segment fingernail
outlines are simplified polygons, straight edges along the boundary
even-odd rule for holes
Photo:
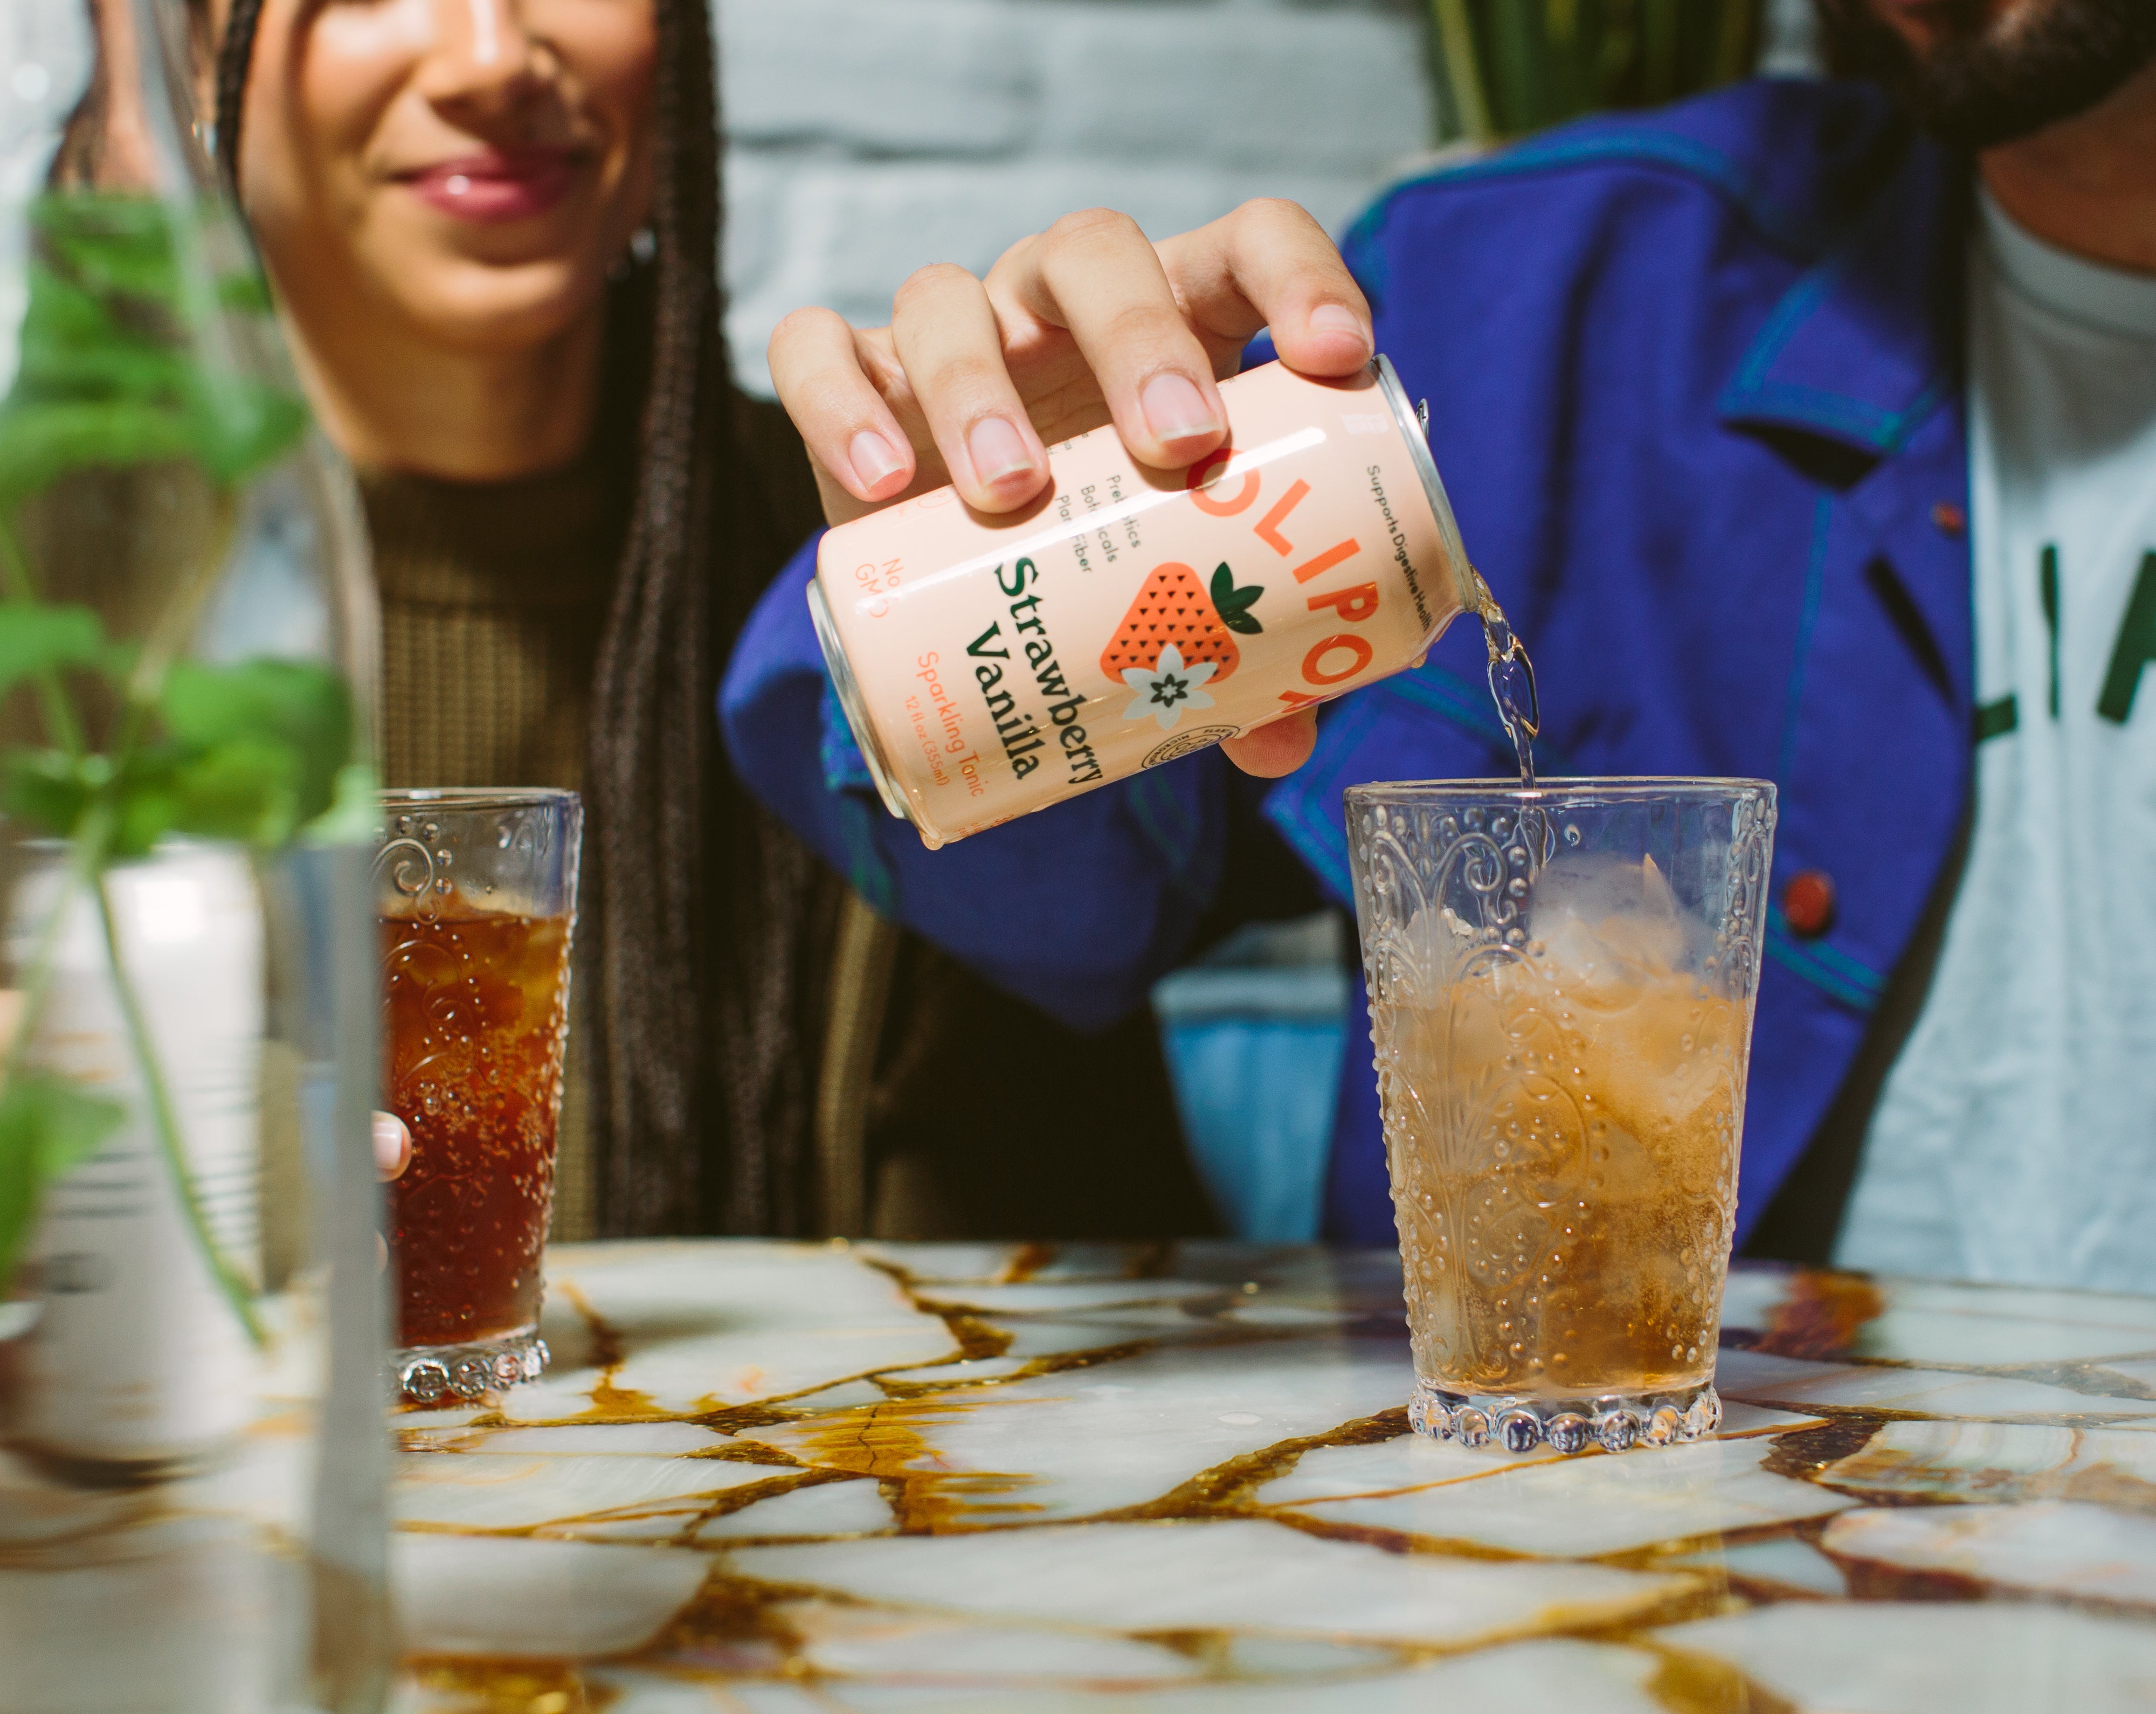
[[[1217,415],[1190,379],[1178,374],[1165,373],[1155,377],[1142,391],[1141,403],[1147,424],[1155,438],[1163,442],[1173,442],[1217,433],[1221,426]]]
[[[849,447],[849,457],[862,487],[872,490],[881,485],[889,477],[901,471],[904,466],[888,441],[881,434],[871,430],[862,430],[855,436]]]
[[[1369,336],[1361,319],[1346,306],[1336,304],[1325,304],[1314,308],[1309,317],[1309,325],[1313,331],[1347,334],[1367,343]]]
[[[1013,475],[1034,468],[1032,454],[1016,428],[1004,418],[993,416],[982,418],[968,433],[967,444],[977,480],[983,486],[993,486]]]
[[[408,1144],[408,1132],[402,1122],[389,1114],[376,1112],[372,1120],[372,1141],[378,1169],[386,1173],[399,1170]]]

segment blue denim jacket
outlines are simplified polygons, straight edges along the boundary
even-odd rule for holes
[[[1378,344],[1430,410],[1430,440],[1471,552],[1535,656],[1542,689],[1544,773],[1746,775],[1774,778],[1782,793],[1774,895],[1800,870],[1830,875],[1839,906],[1825,935],[1800,940],[1774,909],[1757,1024],[1742,1173],[1740,1240],[1804,1149],[1848,1069],[1953,844],[1970,784],[1972,634],[1960,333],[1968,168],[1912,134],[1874,90],[1841,84],[1763,80],[1643,116],[1591,121],[1393,189],[1357,223],[1343,248],[1375,308]],[[1210,752],[932,853],[877,804],[826,684],[803,598],[813,544],[768,591],[739,641],[720,700],[729,747],[743,778],[871,901],[1013,993],[1081,1027],[1103,1025],[1135,1006],[1178,957],[1219,882],[1229,823],[1240,805],[1260,808],[1332,896],[1350,901],[1341,791],[1361,781],[1508,772],[1473,625],[1455,626],[1420,669],[1353,693],[1325,710],[1312,761],[1283,782],[1250,782]],[[1369,1060],[1351,1051],[1338,1096],[1325,1229],[1349,1240],[1388,1242],[1391,1216]]]

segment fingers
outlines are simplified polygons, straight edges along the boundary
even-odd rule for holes
[[[372,1114],[372,1143],[378,1178],[386,1180],[395,1180],[408,1168],[412,1157],[412,1142],[407,1126],[393,1114],[378,1111]]]
[[[397,1179],[408,1167],[413,1155],[409,1132],[403,1122],[393,1114],[377,1110],[372,1114],[372,1135],[377,1177],[384,1181]],[[388,1264],[388,1252],[384,1237],[378,1232],[375,1236],[377,1274],[385,1270]]]
[[[1193,322],[1215,347],[1238,349],[1261,328],[1270,328],[1276,350],[1291,367],[1312,375],[1347,375],[1370,361],[1375,351],[1370,308],[1332,241],[1308,212],[1291,202],[1265,198],[1245,203],[1228,216],[1162,244],[1162,262]]]
[[[1374,346],[1369,307],[1322,228],[1295,203],[1261,200],[1156,249],[1128,217],[1102,209],[1072,215],[1011,249],[983,283],[954,265],[924,268],[900,289],[890,330],[860,334],[829,310],[800,310],[781,323],[770,344],[771,370],[779,398],[807,442],[833,521],[947,476],[971,506],[994,514],[1034,500],[1048,480],[1046,453],[1034,419],[1056,425],[1059,436],[1097,423],[1103,405],[1134,458],[1158,469],[1183,469],[1222,443],[1227,423],[1214,377],[1233,372],[1243,343],[1265,326],[1290,367],[1317,375],[1348,374],[1370,360]]]
[[[1105,209],[1066,216],[1040,236],[1014,247],[989,274],[990,297],[1021,316],[1068,331],[1090,367],[1124,443],[1136,459],[1157,468],[1181,469],[1221,444],[1227,419],[1214,381],[1215,359],[1191,330],[1153,246],[1131,218]]]
[[[1009,511],[1034,497],[1049,478],[1046,452],[1006,366],[1002,330],[983,283],[955,264],[940,264],[921,269],[904,282],[895,300],[891,337],[908,385],[955,487],[968,504],[987,512]]]
[[[864,369],[860,346],[852,327],[831,310],[811,308],[793,311],[778,325],[768,346],[769,364],[778,398],[800,433],[819,471],[857,500],[872,503],[890,500],[905,490],[915,475],[916,463],[909,441],[885,398]]]
[[[1255,728],[1238,737],[1224,741],[1220,747],[1235,765],[1248,774],[1264,778],[1279,777],[1295,771],[1307,760],[1314,747],[1317,730],[1316,709],[1302,709]]]

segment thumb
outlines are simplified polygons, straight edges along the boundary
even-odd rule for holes
[[[1316,709],[1305,708],[1269,721],[1235,738],[1224,741],[1220,747],[1235,766],[1252,776],[1265,778],[1278,777],[1294,772],[1307,760],[1314,747],[1316,732]]]
[[[395,1179],[405,1171],[412,1158],[412,1142],[408,1127],[393,1114],[377,1110],[372,1116],[372,1140],[377,1176],[385,1180]]]

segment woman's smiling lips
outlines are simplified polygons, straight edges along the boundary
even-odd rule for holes
[[[454,218],[481,223],[501,223],[537,217],[551,211],[566,197],[584,159],[580,151],[561,147],[535,147],[506,151],[491,151],[454,158],[398,176],[398,182],[434,208]]]

